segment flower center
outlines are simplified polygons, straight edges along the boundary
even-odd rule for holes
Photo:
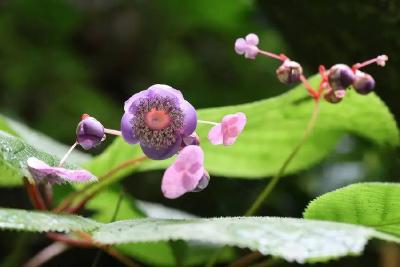
[[[147,147],[158,150],[164,149],[175,143],[177,136],[183,125],[184,114],[183,113],[179,106],[178,100],[174,98],[169,97],[153,96],[153,97],[141,99],[135,111],[134,118],[132,121],[133,133],[139,139],[141,144]]]
[[[152,108],[145,116],[145,122],[148,127],[152,130],[161,130],[165,128],[170,125],[171,121],[171,118],[167,112],[163,110],[157,110],[156,108]]]

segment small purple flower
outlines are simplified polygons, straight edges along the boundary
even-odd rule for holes
[[[160,160],[168,158],[177,153],[181,146],[182,139],[192,134],[196,128],[197,124],[197,115],[193,106],[183,98],[181,92],[167,85],[156,84],[143,91],[137,93],[126,101],[124,107],[125,113],[122,118],[121,123],[121,129],[122,135],[126,142],[133,144],[139,143],[144,153],[151,159]]]
[[[303,73],[303,70],[300,64],[294,61],[287,59],[282,64],[276,71],[276,74],[280,82],[287,84],[288,84],[300,81],[300,78]]]
[[[353,82],[355,78],[355,76],[353,70],[348,66],[344,64],[337,64],[333,66],[328,70],[328,80],[330,85],[335,91],[340,90],[344,90],[348,88]]]
[[[27,163],[28,169],[33,179],[37,182],[47,182],[53,184],[58,184],[68,182],[75,182],[79,183],[82,182],[95,181],[97,180],[95,176],[89,172],[85,170],[71,170],[60,167],[52,167],[40,160],[34,157],[29,157]]]
[[[221,122],[216,125],[210,130],[208,134],[208,138],[212,144],[216,145],[223,144],[227,146],[234,144],[239,135],[243,130],[245,126],[247,120],[245,114],[241,112],[235,114],[231,114],[224,116]]]
[[[373,90],[375,86],[375,82],[374,78],[370,75],[361,71],[357,70],[356,73],[356,77],[353,83],[353,86],[356,92],[360,94],[365,95],[373,91]]]
[[[381,55],[377,57],[376,60],[377,65],[384,67],[386,64],[387,59],[388,61],[388,56],[386,55]]]
[[[235,42],[235,52],[240,55],[244,55],[245,58],[251,59],[255,59],[256,55],[258,54],[259,50],[257,46],[259,42],[259,39],[257,35],[253,33],[249,33],[245,38],[238,38]]]
[[[100,144],[104,138],[105,135],[103,126],[99,121],[92,117],[86,114],[84,114],[81,121],[78,125],[76,130],[77,142],[83,149],[88,150]]]
[[[182,149],[182,150],[178,155],[176,161],[171,166],[167,168],[162,179],[161,191],[166,198],[173,199],[177,198],[188,192],[191,192],[195,190],[199,190],[198,185],[203,189],[207,186],[208,182],[204,180],[205,171],[204,168],[204,154],[201,148],[195,145],[189,145]]]

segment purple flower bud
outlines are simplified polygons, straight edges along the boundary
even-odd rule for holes
[[[333,91],[335,90],[330,90],[329,92],[324,95],[325,100],[331,103],[335,104],[341,102],[345,95],[346,91],[345,90],[341,90]]]
[[[208,185],[210,180],[210,176],[208,172],[205,170],[204,169],[204,173],[202,177],[198,183],[196,187],[192,192],[199,192],[205,189]]]
[[[353,83],[353,86],[356,92],[360,94],[365,95],[373,91],[373,89],[375,86],[375,82],[374,78],[370,75],[366,73],[359,71],[356,72],[356,77]]]
[[[354,73],[350,67],[344,64],[337,64],[333,66],[328,70],[328,79],[329,83],[333,89],[333,90],[337,91],[338,90],[344,90],[350,86],[353,82],[355,78],[355,77]]]
[[[182,138],[182,142],[181,147],[182,149],[187,146],[192,145],[200,146],[200,138],[197,134],[196,132],[195,132],[190,135],[186,137]]]
[[[276,74],[279,80],[283,83],[288,84],[300,81],[300,76],[302,75],[303,71],[303,70],[300,64],[294,61],[289,60],[285,60],[281,66],[276,70]]]
[[[79,143],[83,149],[88,150],[100,144],[102,141],[104,137],[104,127],[99,121],[92,117],[86,114],[84,114],[81,121],[78,125],[76,131],[77,139],[77,143]]]

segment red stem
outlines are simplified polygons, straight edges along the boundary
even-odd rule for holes
[[[47,208],[43,199],[40,192],[35,184],[31,184],[28,180],[29,179],[24,178],[24,183],[31,202],[35,209],[42,210],[47,210]]]

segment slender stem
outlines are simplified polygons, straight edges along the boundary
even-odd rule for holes
[[[268,57],[276,59],[282,61],[284,61],[288,59],[288,57],[283,54],[278,55],[274,53],[262,50],[260,50],[259,48],[258,53]]]
[[[76,141],[70,148],[61,160],[59,164],[59,167],[62,167],[66,160],[78,144]]]
[[[197,120],[198,123],[205,124],[214,125],[218,125],[218,123],[209,121],[201,120]]]
[[[36,255],[23,265],[23,267],[38,267],[67,250],[70,247],[64,243],[60,242],[55,242],[50,245],[42,250],[38,253]]]
[[[314,90],[308,81],[303,74],[302,76],[301,74],[300,79],[301,80],[303,84],[306,88],[309,93],[317,102],[320,97],[320,94]]]
[[[297,154],[308,138],[312,131],[316,123],[318,115],[319,109],[319,101],[315,99],[314,104],[314,108],[310,119],[306,129],[305,130],[303,136],[298,144],[294,148],[285,161],[275,176],[271,180],[255,201],[247,211],[246,210],[245,216],[251,216],[255,214],[263,203],[268,197],[279,181],[282,176],[283,176],[286,169]]]
[[[104,129],[104,133],[112,135],[121,136],[122,136],[122,135],[121,131],[110,129]]]
[[[47,208],[43,199],[40,192],[35,184],[31,184],[28,179],[24,178],[24,183],[29,196],[31,202],[35,209],[42,210],[47,210]]]

